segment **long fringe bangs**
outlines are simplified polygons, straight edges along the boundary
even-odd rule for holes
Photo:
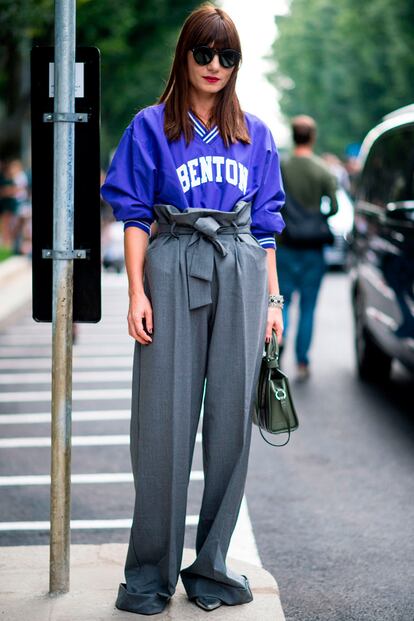
[[[189,50],[198,45],[213,45],[218,49],[233,49],[237,51],[241,54],[241,48],[239,36],[233,24],[226,15],[219,9],[215,9],[214,13],[210,11],[205,15],[201,14],[201,9],[197,20],[189,33],[188,40]]]

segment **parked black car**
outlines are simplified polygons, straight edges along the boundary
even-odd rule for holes
[[[355,324],[355,346],[358,371],[361,379],[378,382],[388,379],[393,358],[397,359],[409,369],[414,372],[414,104],[401,109],[387,116],[382,123],[370,131],[364,141],[361,150],[361,173],[357,186],[354,223],[351,240],[351,261],[352,295]]]

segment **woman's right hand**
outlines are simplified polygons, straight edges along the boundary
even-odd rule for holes
[[[145,326],[147,331],[152,334],[153,328],[153,316],[151,304],[145,293],[138,293],[140,294],[130,295],[130,299],[128,315],[128,327],[129,335],[139,342],[140,344],[147,345],[151,343],[152,339],[144,329],[143,319],[145,322]]]

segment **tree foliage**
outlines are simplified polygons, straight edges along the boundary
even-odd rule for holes
[[[329,0],[292,0],[290,14],[277,18],[279,34],[273,46],[273,54],[276,70],[269,78],[282,93],[281,102],[282,111],[289,116],[302,113],[309,114],[317,120],[319,127],[319,145],[322,149],[342,154],[347,144],[361,141],[368,130],[381,119],[384,114],[414,101],[414,4],[405,0],[366,0],[343,0],[336,2]]]
[[[156,101],[167,78],[179,28],[191,10],[199,4],[198,0],[77,0],[77,45],[97,46],[101,51],[102,87],[102,151],[106,160],[108,150],[118,142],[121,133],[137,110]],[[16,143],[19,139],[18,128],[27,112],[29,103],[27,90],[22,92],[21,70],[28,62],[28,52],[33,44],[53,45],[53,0],[0,0],[0,21],[2,25],[0,43],[0,126],[3,136],[12,132]]]
[[[124,128],[138,110],[147,105],[154,103],[162,91],[168,76],[179,28],[192,9],[200,3],[196,0],[103,0],[97,1],[89,0],[78,11],[77,32],[78,44],[95,45],[100,48],[102,57],[102,129],[103,147],[112,147],[117,143]]]

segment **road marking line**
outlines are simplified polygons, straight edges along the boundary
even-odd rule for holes
[[[122,317],[122,323],[118,320],[108,321],[104,319],[98,324],[88,326],[84,324],[78,326],[80,336],[100,333],[105,334],[108,329],[111,335],[115,335],[128,336],[127,327],[127,321],[125,316],[125,321]],[[33,336],[52,339],[52,328],[42,328],[38,325],[31,326],[33,325],[19,326],[15,327],[9,327],[0,334],[0,338],[18,337],[19,341],[25,339],[29,339]]]
[[[111,435],[84,435],[72,436],[71,442],[73,446],[98,446],[121,445],[129,445],[130,441],[130,436],[127,434]],[[43,437],[24,437],[4,438],[0,439],[0,448],[46,448],[51,446],[51,436]],[[201,443],[201,433],[197,433],[196,438],[197,443]]]
[[[244,561],[261,567],[262,565],[255,538],[249,514],[246,497],[244,496],[242,501],[236,526],[231,539],[228,553],[229,557]]]
[[[100,421],[123,420],[130,420],[130,410],[114,410],[100,411],[81,411],[72,413],[72,421],[77,422]],[[15,414],[0,414],[0,424],[23,424],[50,423],[51,419],[51,412],[46,413],[37,413]]]
[[[126,473],[102,473],[80,474],[71,474],[71,484],[97,484],[120,483],[128,483],[133,482],[133,474],[128,472]],[[21,486],[50,485],[50,475],[12,475],[8,476],[0,476],[0,487]],[[192,470],[190,476],[190,481],[204,481],[203,471]]]
[[[84,400],[88,401],[92,400],[127,399],[131,398],[131,388],[126,388],[124,389],[103,389],[81,390],[73,390],[72,395],[73,400]],[[0,393],[0,402],[16,402],[20,403],[25,402],[50,402],[51,398],[50,390],[48,391],[32,391],[8,392]]]
[[[44,334],[18,335],[7,335],[9,334],[0,336],[0,342],[1,346],[16,345],[26,345],[29,347],[32,345],[51,345],[51,335]],[[124,340],[127,345],[130,338],[125,330],[116,334],[104,331],[100,334],[90,332],[86,335],[83,333],[80,337],[84,342],[79,344],[86,345],[88,342],[94,344],[101,343],[103,339],[105,339],[105,343],[112,344],[110,343],[123,344],[119,342]]]
[[[129,435],[125,434],[120,435],[90,435],[72,436],[72,446],[97,446],[120,445],[129,445]],[[46,437],[26,437],[4,438],[0,439],[0,448],[43,448],[51,446],[51,436]]]
[[[102,519],[98,520],[70,520],[70,530],[95,529],[118,529],[116,528],[129,529],[132,525],[132,519]],[[0,531],[23,531],[27,530],[46,531],[50,530],[50,521],[27,521],[25,522],[0,522]],[[186,517],[186,525],[192,526],[198,524],[198,516],[191,515]]]
[[[134,345],[131,338],[131,343],[126,342],[126,344],[114,345],[102,343],[102,347],[92,346],[85,343],[77,345],[74,345],[74,353],[79,356],[88,356],[92,355],[97,356],[111,357],[113,355],[125,355],[129,352],[132,352]],[[2,358],[34,355],[34,357],[44,356],[47,357],[48,353],[51,352],[51,344],[49,343],[41,346],[37,345],[32,347],[28,346],[24,347],[8,345],[2,346],[0,342],[0,355]]]
[[[73,383],[82,383],[119,382],[130,381],[132,377],[132,369],[129,371],[121,371],[117,370],[111,371],[73,371]],[[0,375],[0,384],[21,384],[44,383],[51,383],[51,373],[4,373]]]
[[[124,367],[128,369],[132,367],[132,356],[97,357],[82,357],[74,356],[73,365],[75,371],[79,368],[97,367],[100,368],[112,367],[120,368]],[[6,358],[0,359],[0,369],[5,369],[33,370],[34,367],[51,370],[51,357],[34,358]]]

